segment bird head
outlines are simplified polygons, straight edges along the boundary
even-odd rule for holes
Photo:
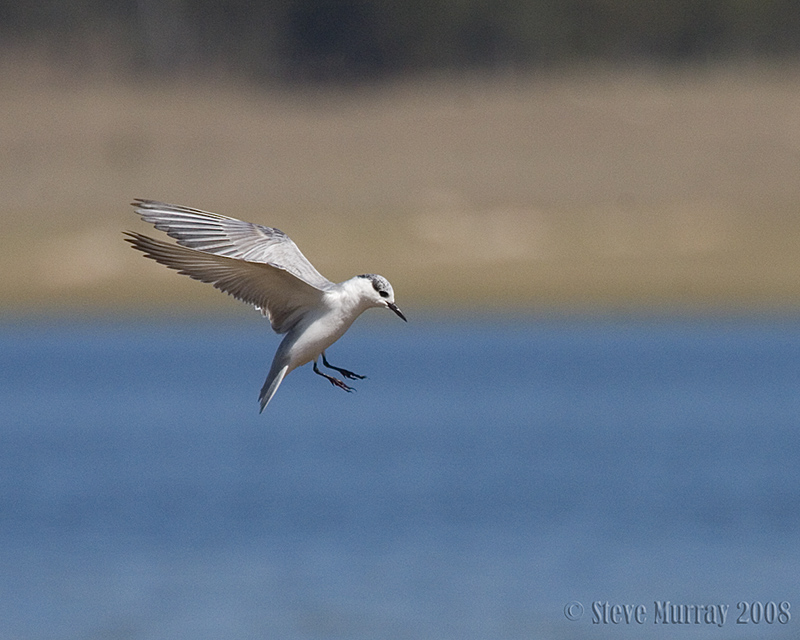
[[[382,276],[375,274],[364,274],[357,277],[366,280],[370,286],[365,287],[368,298],[372,305],[378,307],[385,307],[391,310],[403,320],[408,321],[395,303],[394,298],[394,293],[391,284]]]

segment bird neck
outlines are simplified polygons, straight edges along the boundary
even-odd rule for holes
[[[356,277],[339,284],[336,288],[337,302],[342,310],[349,315],[356,317],[368,309],[373,306],[369,292],[365,290],[365,282],[363,278]]]

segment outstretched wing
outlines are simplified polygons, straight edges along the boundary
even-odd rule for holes
[[[264,263],[285,271],[316,289],[327,290],[334,284],[322,276],[300,251],[292,240],[280,230],[200,210],[148,200],[138,199],[132,203],[140,217],[176,240],[182,246],[204,252],[257,263]]]
[[[198,250],[160,241],[138,233],[125,232],[126,239],[136,249],[143,252],[145,256],[194,279],[208,283],[240,300],[256,306],[268,317],[274,330],[278,333],[286,333],[304,313],[318,304],[323,292],[287,270],[265,262],[256,262]]]

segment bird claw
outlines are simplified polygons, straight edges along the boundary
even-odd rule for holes
[[[366,378],[366,376],[357,374],[348,370],[338,369],[343,376],[348,379],[353,380],[357,380],[355,379],[361,380]]]
[[[322,360],[324,365],[329,368],[335,370],[348,379],[352,380],[361,379],[365,379],[367,376],[360,375],[353,372],[349,370],[339,367],[330,364],[327,360],[324,353],[322,355]]]
[[[342,381],[334,377],[330,376],[326,376],[331,383],[331,384],[344,390],[347,392],[352,392],[356,390],[349,386]]]

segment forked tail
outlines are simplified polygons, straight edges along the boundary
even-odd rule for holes
[[[259,397],[260,407],[260,413],[263,412],[266,407],[276,392],[285,376],[288,370],[288,365],[285,365],[276,371],[271,370],[262,388]]]

